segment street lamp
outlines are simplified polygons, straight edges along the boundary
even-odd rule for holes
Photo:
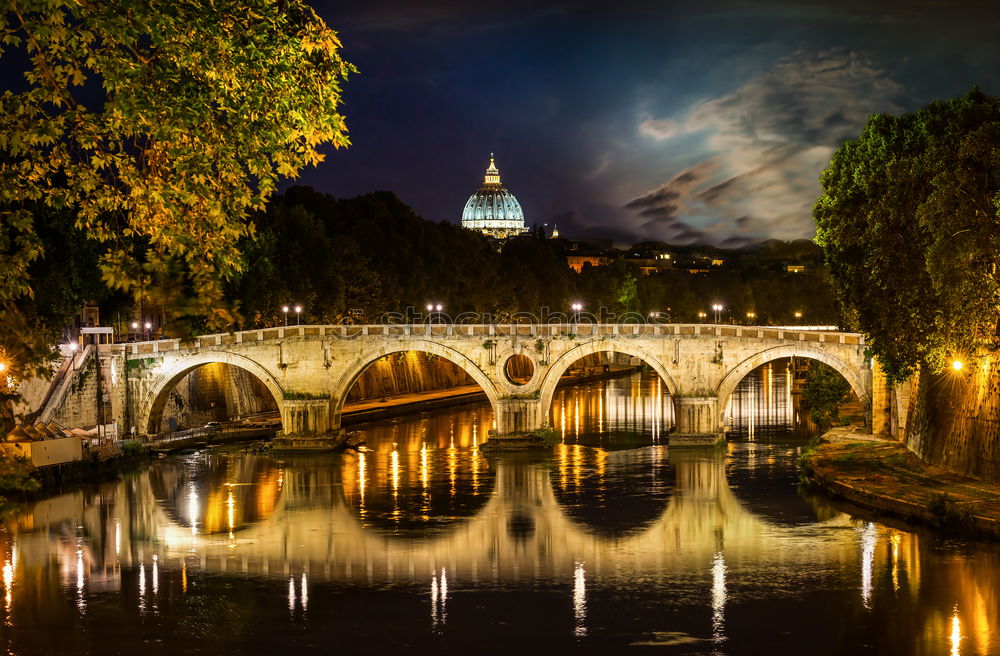
[[[718,324],[720,319],[720,314],[724,307],[720,304],[713,304],[712,307],[715,313],[715,323]]]
[[[153,325],[149,322],[145,322],[144,326],[146,333],[146,339],[149,340],[150,336],[150,331]]]
[[[301,305],[296,305],[294,308],[296,315],[296,326],[300,325],[300,316],[302,309]]]
[[[284,324],[287,328],[287,322],[289,309],[290,309],[288,305],[284,305],[281,309],[284,314]]]
[[[794,313],[794,317],[797,321],[801,320],[803,315],[801,311],[795,311]]]
[[[697,314],[699,320],[703,321],[707,316],[707,314],[703,311],[699,311]]]
[[[582,310],[583,304],[578,302],[571,303],[571,308],[573,311],[573,316],[572,323],[576,324],[579,320],[579,314]]]
[[[756,313],[751,311],[746,313],[747,318],[749,323],[751,323],[755,320],[756,316]]]

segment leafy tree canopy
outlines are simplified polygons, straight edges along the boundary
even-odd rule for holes
[[[819,361],[811,361],[803,390],[802,399],[810,409],[810,417],[817,426],[820,434],[827,432],[839,419],[839,405],[848,399],[851,389],[849,383],[835,369]]]
[[[293,187],[273,197],[265,211],[255,216],[256,234],[242,238],[240,249],[247,261],[243,275],[228,284],[229,297],[238,301],[247,328],[282,324],[282,305],[302,304],[302,322],[323,323],[350,320],[378,321],[383,313],[405,313],[408,307],[422,313],[427,303],[440,303],[452,319],[473,311],[486,320],[505,322],[518,312],[549,318],[556,312],[568,313],[572,302],[583,302],[585,312],[603,316],[601,307],[621,317],[623,312],[655,313],[662,320],[697,321],[697,314],[718,301],[726,306],[721,321],[750,322],[745,313],[754,311],[753,323],[792,323],[797,310],[815,324],[837,324],[835,305],[825,274],[818,269],[789,276],[773,259],[748,252],[732,260],[734,264],[709,275],[693,275],[682,269],[645,274],[633,262],[619,259],[606,266],[585,266],[580,274],[567,267],[565,244],[536,233],[509,239],[499,246],[484,236],[451,223],[426,221],[390,192],[380,191],[350,199],[336,199],[306,187]],[[806,243],[808,251],[822,257],[816,244]],[[771,244],[768,250],[787,249],[789,245]]]
[[[75,229],[100,244],[100,270],[104,284],[156,303],[175,315],[206,317],[209,328],[224,328],[236,318],[222,293],[222,282],[238,274],[244,262],[237,249],[239,239],[253,232],[247,213],[262,208],[278,181],[322,160],[320,145],[348,146],[344,120],[338,110],[342,82],[354,68],[340,58],[338,36],[301,0],[129,1],[13,0],[0,14],[0,41],[3,66],[24,67],[24,89],[5,91],[0,98],[0,278],[0,302],[5,308],[36,293],[29,269],[48,249],[41,234],[39,206],[70,211]]]
[[[831,275],[844,308],[849,311],[891,380],[903,380],[921,363],[939,370],[947,357],[967,354],[995,344],[1000,310],[1000,282],[997,270],[1000,232],[1000,100],[975,89],[963,97],[932,104],[916,112],[899,116],[872,115],[859,138],[841,145],[821,179],[823,191],[814,208],[818,242],[824,247]]]

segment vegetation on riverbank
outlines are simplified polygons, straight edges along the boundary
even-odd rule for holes
[[[1000,540],[1000,490],[994,485],[965,477],[925,463],[897,442],[868,439],[855,441],[848,436],[842,441],[820,443],[802,455],[801,479],[805,485],[874,512],[929,526],[947,533]]]
[[[11,499],[22,499],[37,492],[42,488],[35,471],[26,458],[17,456],[3,449],[0,453],[0,505]]]
[[[859,137],[840,146],[821,178],[823,193],[814,205],[818,242],[823,246],[835,288],[848,316],[867,337],[867,342],[891,382],[904,381],[918,368],[939,372],[950,360],[996,347],[1000,285],[995,266],[1000,241],[997,200],[1000,183],[1000,100],[975,88],[963,97],[933,103],[915,112],[899,115],[873,114]]]
[[[89,459],[41,469],[34,468],[26,458],[0,451],[0,515],[19,508],[21,504],[58,491],[68,486],[96,483],[117,478],[122,475],[136,470],[149,462],[150,452],[146,446],[135,440],[121,442],[122,456],[103,460]]]
[[[816,425],[820,434],[827,432],[831,427],[840,423],[840,406],[846,400],[850,390],[850,385],[836,370],[822,362],[812,361],[809,366],[803,391],[802,398],[803,403],[809,408],[810,418]]]

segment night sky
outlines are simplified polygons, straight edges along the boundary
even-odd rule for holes
[[[934,100],[961,95],[978,83],[989,94],[1000,95],[1000,2],[876,1],[587,3],[362,1],[342,2],[312,1],[317,11],[342,37],[345,58],[361,70],[345,85],[344,106],[353,145],[303,174],[299,181],[342,198],[388,188],[428,219],[459,221],[464,203],[479,185],[492,150],[504,183],[522,203],[528,225],[556,222],[564,237],[605,236],[622,243],[650,240],[735,246],[770,238],[791,239],[814,236],[811,206],[819,192],[818,176],[841,140],[857,137],[869,113],[912,111]]]

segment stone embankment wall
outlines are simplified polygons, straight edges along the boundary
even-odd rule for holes
[[[926,462],[963,474],[994,482],[1000,482],[1000,375],[995,362],[986,359],[966,365],[961,371],[948,370],[940,374],[922,372],[916,377],[910,394],[910,406],[903,437],[905,445]]]
[[[23,396],[15,411],[23,418],[33,417],[44,421],[54,421],[65,428],[76,428],[91,429],[98,424],[98,395],[102,399],[104,424],[111,424],[117,420],[124,402],[124,387],[116,384],[124,363],[121,350],[108,345],[101,347],[100,360],[100,383],[98,378],[93,347],[88,347],[87,351],[70,361],[68,366],[57,375],[47,379],[35,379],[23,382],[19,389]]]

